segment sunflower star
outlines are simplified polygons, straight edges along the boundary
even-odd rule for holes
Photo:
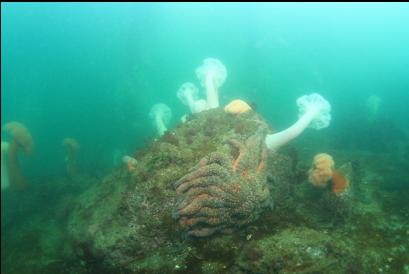
[[[264,170],[264,164],[266,157],[266,150],[263,131],[259,129],[257,133],[248,138],[244,144],[234,139],[226,141],[239,151],[236,159],[229,154],[214,152],[204,157],[191,171],[176,182],[175,186],[179,199],[175,212],[175,216],[181,229],[189,235],[199,237],[209,236],[217,232],[228,233],[239,227],[247,224],[257,219],[262,211],[270,202],[270,197]]]

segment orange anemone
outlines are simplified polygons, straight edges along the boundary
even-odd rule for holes
[[[226,105],[224,109],[226,113],[237,114],[248,112],[251,108],[245,101],[236,99],[238,100],[236,100],[231,101],[228,105]]]
[[[338,171],[336,170],[333,171],[332,180],[332,192],[336,194],[338,196],[346,190],[349,186],[349,182],[345,177],[345,176]]]
[[[315,156],[313,161],[313,165],[309,171],[309,181],[313,186],[322,188],[327,186],[328,183],[331,179],[332,185],[332,192],[338,196],[346,190],[349,186],[349,182],[347,178],[340,172],[334,168],[334,162],[332,157],[328,154],[324,153],[320,153]]]

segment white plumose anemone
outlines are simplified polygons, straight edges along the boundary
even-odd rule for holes
[[[195,113],[195,103],[198,98],[199,89],[192,83],[191,82],[187,82],[183,84],[182,85],[177,92],[177,96],[181,102],[189,107],[191,113]]]
[[[167,125],[171,119],[172,113],[171,109],[165,104],[161,103],[157,103],[159,104],[156,104],[152,107],[150,112],[149,115],[153,122],[153,124],[156,128],[159,135],[160,136],[164,134],[164,133],[167,129]]]
[[[280,132],[272,134],[266,136],[265,141],[267,147],[271,150],[276,150],[298,136],[308,127],[310,127],[318,130],[329,126],[331,119],[331,106],[327,100],[317,93],[314,93],[309,95],[305,95],[297,99],[297,104],[299,108],[299,118],[297,122],[290,127]]]
[[[203,111],[207,109],[207,105],[206,100],[202,99],[198,99],[200,100],[195,101],[193,109],[194,109],[193,113],[198,113]]]
[[[225,81],[227,77],[227,70],[223,63],[219,60],[214,58],[206,58],[201,66],[196,69],[196,74],[201,82],[202,86],[206,88],[207,104],[207,108],[211,109],[219,107],[219,100],[218,89]]]

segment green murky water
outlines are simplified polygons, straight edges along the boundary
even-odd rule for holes
[[[157,4],[143,3],[63,4],[43,3],[39,4],[1,3],[1,112],[2,138],[1,273],[294,273],[409,273],[409,108],[409,5],[405,3],[349,4],[334,3],[294,4]],[[190,115],[190,108],[178,98],[177,92],[183,83],[192,82],[198,89],[198,99],[208,100],[206,80],[203,86],[196,72],[206,58],[218,58],[225,68],[224,77],[217,89],[221,108],[234,99],[244,100],[266,120],[275,133],[285,130],[297,121],[299,112],[296,100],[303,95],[318,93],[330,103],[330,124],[318,130],[307,128],[296,138],[277,150],[293,160],[287,171],[293,183],[283,197],[275,197],[277,206],[250,225],[239,229],[228,236],[213,235],[211,239],[186,239],[184,233],[180,232],[180,243],[163,248],[166,239],[151,247],[157,255],[128,251],[134,268],[106,266],[103,260],[73,240],[70,222],[86,192],[92,201],[114,196],[104,192],[103,181],[124,179],[118,173],[133,172],[132,163],[122,164],[123,155],[135,156],[140,163],[152,155],[152,162],[166,162],[172,153],[151,146],[158,139],[157,120],[150,115],[151,107],[158,103],[166,104],[172,113],[165,123],[167,131],[162,141],[178,146],[202,141],[207,144],[198,154],[215,149],[218,144],[208,145],[208,139],[197,139],[195,133],[203,131],[208,137],[231,129],[215,123],[230,123],[217,113],[204,128],[187,126],[180,121],[184,114],[201,119],[201,113]],[[350,178],[354,196],[348,207],[354,212],[348,216],[332,214],[316,205],[318,200],[324,203],[325,190],[312,188],[307,173],[315,154],[324,152],[333,155],[336,169],[348,163],[354,171]],[[8,142],[10,150],[17,137],[4,125],[16,120],[29,130],[33,143],[33,153],[26,156],[22,142],[17,144],[17,162],[8,159],[12,152],[3,155],[3,142]],[[13,177],[13,162],[26,181],[22,185],[14,177],[7,183],[6,171]],[[135,173],[142,183],[152,176],[151,165]],[[72,150],[62,143],[65,137],[75,138],[81,148]],[[337,251],[359,252],[353,263]],[[170,217],[161,223],[173,232],[177,223]],[[234,134],[247,131],[246,124],[234,126]],[[149,195],[135,199],[144,205],[149,204]],[[217,237],[231,245],[231,249],[224,250]],[[185,135],[172,137],[173,130],[180,130]],[[329,207],[338,206],[331,201]]]

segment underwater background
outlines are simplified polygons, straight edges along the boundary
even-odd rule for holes
[[[1,273],[103,273],[91,268],[66,272],[66,264],[77,265],[84,262],[74,256],[52,258],[51,250],[62,246],[66,239],[63,231],[70,214],[69,205],[56,217],[52,210],[62,201],[71,202],[102,178],[122,167],[120,157],[143,149],[158,136],[149,115],[152,104],[166,103],[173,110],[169,128],[179,127],[181,117],[190,110],[177,99],[176,92],[183,83],[190,81],[202,89],[194,71],[206,57],[220,59],[227,68],[227,78],[220,90],[220,106],[239,98],[248,102],[277,131],[287,128],[298,118],[296,99],[302,95],[318,92],[330,102],[332,118],[330,127],[320,130],[307,130],[289,145],[298,151],[300,161],[309,166],[315,153],[325,152],[355,162],[377,182],[363,186],[376,191],[371,201],[381,207],[385,216],[394,216],[399,236],[395,241],[406,247],[396,258],[390,255],[383,259],[382,251],[374,248],[373,253],[379,252],[379,263],[367,268],[378,273],[409,273],[408,241],[409,231],[409,5],[405,3],[302,3],[290,4],[280,3],[238,4],[216,3],[97,3],[1,3],[1,126],[11,121],[21,122],[30,130],[36,149],[31,157],[20,156],[22,171],[30,183],[28,191],[2,190]],[[81,147],[77,158],[83,178],[76,180],[66,177],[66,151],[61,141],[66,137],[75,137]],[[41,227],[48,227],[47,241],[40,243],[38,235],[44,235]],[[8,139],[3,129],[2,141]],[[392,238],[396,235],[380,235]]]

